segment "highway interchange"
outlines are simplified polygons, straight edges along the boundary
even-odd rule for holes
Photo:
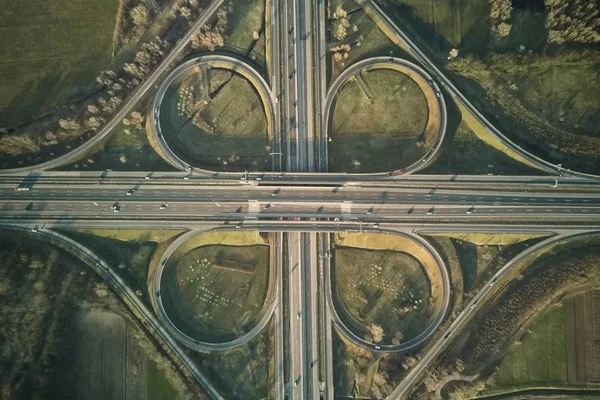
[[[165,60],[130,99],[115,118],[96,137],[73,152],[41,165],[0,172],[0,220],[4,228],[35,232],[84,259],[138,312],[214,399],[222,398],[180,347],[180,343],[201,351],[221,351],[248,342],[274,318],[276,346],[275,399],[334,399],[332,336],[335,328],[355,344],[373,351],[399,351],[415,347],[434,337],[425,355],[389,398],[404,398],[422,373],[473,314],[479,310],[477,305],[518,261],[564,238],[598,231],[600,216],[600,193],[595,176],[560,169],[517,147],[491,125],[390,19],[376,3],[364,1],[413,53],[426,70],[419,69],[437,93],[437,83],[474,114],[501,142],[549,175],[536,177],[458,176],[427,176],[414,174],[433,160],[446,134],[445,110],[437,139],[426,159],[404,169],[407,176],[397,177],[393,171],[360,175],[327,172],[327,142],[331,103],[344,80],[356,70],[350,70],[328,94],[325,83],[326,21],[324,2],[270,1],[270,67],[269,82],[240,59],[217,56],[191,60],[170,75],[173,79],[180,71],[199,62],[228,62],[232,68],[243,69],[259,87],[265,108],[269,114],[274,172],[256,173],[216,173],[197,168],[173,153],[161,138],[160,104],[168,83],[162,85],[153,110],[155,135],[169,161],[184,172],[45,172],[79,158],[106,136],[162,75],[199,26],[203,25],[223,2],[216,0]],[[525,251],[499,271],[443,333],[437,331],[449,302],[447,298],[439,316],[419,337],[395,347],[368,344],[344,325],[331,301],[331,252],[330,233],[344,230],[408,235],[421,242],[437,261],[443,276],[448,275],[442,258],[419,234],[435,231],[480,232],[547,232],[556,234]],[[187,239],[209,229],[273,231],[273,289],[265,314],[256,327],[231,343],[205,343],[183,334],[170,320],[156,291],[160,291],[161,273],[170,255]],[[103,260],[78,244],[48,228],[54,227],[93,227],[142,229],[191,229],[164,252],[150,290],[154,315]],[[357,69],[384,62],[380,59],[365,60]],[[446,279],[444,294],[449,297],[450,288]],[[441,109],[445,109],[444,97],[439,97]]]

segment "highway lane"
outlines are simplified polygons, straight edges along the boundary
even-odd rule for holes
[[[317,89],[317,95],[314,99],[317,112],[317,116],[316,121],[319,123],[314,125],[319,129],[316,136],[315,143],[318,141],[318,158],[315,169],[319,172],[326,172],[328,169],[328,164],[327,141],[326,128],[324,124],[323,103],[327,93],[327,42],[326,29],[327,17],[324,0],[318,0],[316,7],[316,17],[313,25],[313,29],[315,33],[316,51],[316,67],[314,70],[314,79]]]
[[[567,239],[594,233],[600,233],[600,230],[598,228],[588,231],[571,232],[567,234],[561,234],[547,239],[525,250],[519,254],[498,271],[467,305],[438,340],[429,349],[421,358],[419,362],[409,373],[388,397],[388,399],[399,399],[406,398],[410,390],[432,360],[443,351],[447,344],[460,333],[460,329],[486,304],[483,299],[495,290],[495,286],[501,284],[502,279],[514,268],[521,262],[542,249]]]
[[[276,290],[280,294],[274,311],[275,325],[275,399],[280,400],[285,400],[285,376],[284,371],[285,367],[284,354],[284,346],[285,340],[283,327],[285,323],[283,313],[283,280],[281,275],[275,279]],[[283,242],[284,238],[283,233],[279,232],[274,233],[274,248],[275,261],[279,267],[279,271],[284,271],[283,267]]]
[[[203,13],[197,22],[193,25],[185,35],[166,56],[158,66],[130,96],[126,100],[118,113],[98,132],[89,140],[80,146],[65,154],[43,163],[31,166],[2,170],[3,173],[23,173],[61,167],[81,159],[97,145],[103,141],[132,109],[136,106],[139,101],[153,86],[163,73],[169,69],[180,53],[191,40],[193,36],[212,16],[225,0],[213,0]]]
[[[308,233],[304,235],[304,244],[305,265],[303,278],[304,286],[304,328],[304,337],[306,353],[304,367],[304,375],[306,379],[307,391],[307,399],[314,400],[320,400],[320,380],[318,372],[319,368],[318,365],[319,359],[318,352],[319,348],[318,335],[318,326],[319,310],[317,302],[318,285],[317,282],[318,273],[317,256],[317,233]]]
[[[314,113],[315,98],[314,93],[314,72],[315,68],[313,65],[313,33],[312,31],[313,1],[306,1],[296,0],[298,12],[297,31],[299,37],[298,48],[298,85],[299,89],[298,98],[298,104],[299,110],[302,120],[300,134],[301,145],[304,154],[303,159],[304,164],[302,170],[307,172],[311,172],[315,171],[314,149],[315,137],[314,131],[315,126]]]
[[[241,227],[247,221],[255,219],[301,218],[335,219],[339,222],[350,220],[357,221],[364,228],[371,226],[377,228],[378,223],[414,220],[415,221],[437,221],[442,224],[451,221],[468,221],[482,223],[496,221],[536,221],[542,224],[548,219],[569,221],[586,220],[590,223],[600,217],[600,207],[584,205],[498,205],[479,205],[474,208],[469,204],[440,204],[408,206],[409,205],[388,203],[378,205],[376,209],[367,204],[353,204],[351,212],[347,212],[343,203],[334,203],[276,202],[252,203],[235,201],[223,202],[204,201],[188,202],[172,201],[165,203],[159,201],[137,202],[125,200],[116,202],[97,200],[42,200],[38,201],[22,200],[0,202],[0,219],[37,219],[54,218],[66,220],[84,218],[126,220],[137,218],[174,220],[209,220],[232,221]]]
[[[588,177],[596,179],[600,178],[596,175],[589,174],[566,170],[536,156],[517,145],[500,132],[458,89],[430,59],[400,28],[384,11],[377,1],[370,0],[364,0],[363,5],[371,9],[410,51],[412,56],[429,70],[442,83],[443,87],[479,121],[487,130],[491,135],[495,137],[507,147],[542,170],[557,175],[567,172],[570,174],[582,177]]]
[[[321,299],[322,309],[323,331],[321,332],[323,340],[323,355],[324,359],[322,361],[325,386],[324,391],[324,400],[334,400],[334,388],[333,373],[334,369],[333,358],[332,335],[333,327],[333,317],[331,314],[331,309],[327,303],[326,298]],[[329,274],[331,263],[331,252],[330,237],[329,233],[324,233],[319,235],[321,240],[321,244],[319,248],[319,256],[322,278],[321,293],[325,294],[331,284]]]
[[[386,204],[424,205],[457,204],[470,207],[484,205],[524,205],[539,206],[578,205],[593,206],[600,205],[600,193],[592,192],[571,192],[523,190],[499,190],[479,191],[471,190],[373,187],[297,187],[279,186],[275,187],[261,186],[201,186],[139,185],[54,185],[38,184],[26,191],[15,191],[14,185],[0,183],[0,201],[19,200],[56,201],[60,200],[69,201],[126,201],[130,203],[161,202],[203,202],[212,201],[216,204],[232,202],[257,201],[261,203],[310,203],[316,206],[324,205],[328,203],[339,204],[344,202],[352,208],[362,205],[371,205],[373,214],[377,213],[380,206]],[[166,214],[171,209],[165,209]]]
[[[296,43],[296,4],[295,0],[283,0],[285,6],[282,13],[284,25],[282,30],[286,34],[282,35],[283,42],[284,70],[283,68],[286,84],[286,89],[282,97],[283,106],[285,118],[286,134],[286,171],[299,171],[299,163],[300,153],[298,133],[299,118],[297,106],[298,86],[297,64]]]
[[[304,347],[305,343],[303,325],[304,317],[303,313],[304,293],[304,281],[302,278],[303,270],[305,266],[303,247],[303,233],[287,233],[288,248],[288,265],[286,269],[289,279],[288,295],[289,323],[289,334],[288,341],[289,349],[288,353],[289,357],[289,381],[288,385],[289,389],[289,398],[301,400],[305,399],[306,380],[304,376],[304,364],[305,352]]]
[[[263,185],[321,185],[328,184],[340,186],[349,185],[385,185],[440,184],[458,186],[465,184],[482,185],[537,185],[549,187],[556,186],[558,190],[575,185],[598,187],[597,180],[568,175],[560,177],[548,176],[513,176],[485,175],[425,175],[417,174],[394,176],[371,174],[322,173],[278,172],[248,172],[248,183],[242,180],[246,175],[242,172],[212,173],[208,174],[192,173],[177,171],[166,172],[150,171],[131,172],[123,171],[40,171],[35,173],[21,174],[0,174],[0,182],[9,182],[17,184],[24,182],[67,182],[78,183],[90,181],[97,182],[131,181],[142,184],[163,183],[184,185],[203,184],[236,185],[240,183]]]

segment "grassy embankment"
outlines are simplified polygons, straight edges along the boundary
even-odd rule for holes
[[[222,340],[238,336],[252,327],[262,316],[269,289],[270,267],[270,250],[265,237],[250,232],[244,233],[215,231],[199,235],[181,246],[171,258],[163,276],[163,300],[171,316],[185,329],[195,335],[199,335],[208,340]]]
[[[410,339],[423,331],[435,314],[436,307],[441,296],[441,282],[438,271],[433,259],[414,241],[395,235],[365,233],[361,234],[348,233],[343,235],[336,235],[336,247],[334,251],[333,292],[342,316],[349,321],[354,330],[361,336],[367,333],[367,326],[371,324],[379,325],[383,328],[384,336],[382,343],[392,343],[396,334],[400,331],[399,341]]]
[[[492,276],[510,260],[524,250],[547,237],[547,234],[513,234],[509,233],[503,234],[466,233],[436,233],[425,236],[440,250],[451,270],[457,272],[451,274],[454,288],[453,293],[457,302],[456,306],[459,310],[471,299]],[[456,277],[456,273],[461,274]]]
[[[248,1],[233,1],[233,9],[228,18],[228,31],[224,38],[224,50],[238,54],[251,60],[259,66],[263,72],[266,71],[265,38],[264,26],[265,16],[265,0],[252,0]]]
[[[249,400],[273,398],[274,382],[274,353],[275,349],[274,334],[274,323],[272,320],[264,331],[245,345],[225,352],[218,352],[207,355],[204,362],[213,381],[221,389],[225,398],[233,398],[243,400]]]
[[[240,75],[223,70],[196,70],[191,70],[175,81],[167,91],[163,103],[160,122],[164,132],[172,132],[164,136],[173,150],[181,157],[193,165],[213,170],[265,170],[270,162],[269,151],[269,141],[265,111],[260,98],[251,83]]]
[[[416,82],[406,75],[396,71],[386,70],[375,70],[363,73],[356,78],[363,80],[364,88],[356,79],[348,81],[339,92],[333,112],[331,154],[331,169],[336,171],[359,172],[373,172],[388,171],[404,167],[407,159],[422,145],[422,138],[428,117],[428,106],[426,98]]]
[[[90,85],[95,85],[95,78],[110,61],[113,48],[112,42],[119,4],[119,0],[110,0],[102,3],[83,0],[27,1],[5,0],[0,15],[0,36],[3,42],[0,51],[0,127],[19,125],[29,122],[61,105],[77,102],[87,96]]]

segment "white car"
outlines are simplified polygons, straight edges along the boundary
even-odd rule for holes
[[[165,210],[168,206],[168,204],[166,203],[162,203],[160,207],[160,210]]]
[[[297,320],[299,320],[301,316],[301,312],[298,312],[297,316]]]

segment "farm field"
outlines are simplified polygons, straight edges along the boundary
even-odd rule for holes
[[[27,1],[7,0],[2,3],[2,13],[0,13],[0,35],[2,42],[0,49],[0,127],[10,127],[27,123],[60,105],[68,105],[85,97],[89,88],[95,84],[95,78],[109,62],[112,56],[113,38],[119,1],[113,0],[98,2],[83,0]]]
[[[566,327],[568,343],[567,348],[568,358],[567,367],[569,384],[576,385],[596,384],[600,383],[600,370],[599,366],[600,360],[600,322],[597,317],[600,310],[600,290],[589,290],[570,297],[564,301],[566,312]]]
[[[249,170],[268,170],[270,162],[270,144],[264,107],[258,94],[252,84],[240,75],[221,69],[203,69],[198,68],[189,71],[173,83],[167,91],[161,108],[160,121],[165,138],[174,152],[192,165],[212,170],[240,171]]]
[[[529,328],[524,336],[510,346],[506,355],[500,364],[494,376],[495,388],[500,389],[515,389],[519,387],[536,386],[558,386],[567,384],[567,343],[565,307],[561,305],[551,307],[538,317]]]
[[[157,400],[177,398],[177,394],[170,386],[165,377],[147,357],[143,349],[138,343],[135,332],[123,317],[113,312],[92,308],[78,310],[74,316],[68,333],[67,348],[59,360],[58,377],[55,390],[67,398],[84,399],[152,399]],[[150,368],[154,371],[149,373]]]
[[[401,168],[412,163],[415,157],[414,153],[419,151],[422,146],[423,136],[428,117],[428,105],[424,94],[417,83],[408,76],[397,71],[383,69],[362,73],[354,80],[347,81],[338,94],[333,114],[330,164],[333,171],[362,172],[375,172],[388,171]]]
[[[428,252],[423,251],[419,244],[402,236],[372,233],[347,233],[335,235],[335,244],[332,274],[334,300],[340,313],[358,335],[366,335],[370,324],[382,326],[384,335],[382,343],[388,344],[405,341],[419,334],[428,326],[441,298],[441,278],[434,262]]]
[[[196,247],[184,253],[179,251],[170,261],[163,276],[163,300],[170,315],[183,324],[183,328],[212,341],[236,337],[247,331],[258,322],[261,317],[269,289],[270,258],[268,245],[251,245],[247,246],[239,245],[207,245]]]

